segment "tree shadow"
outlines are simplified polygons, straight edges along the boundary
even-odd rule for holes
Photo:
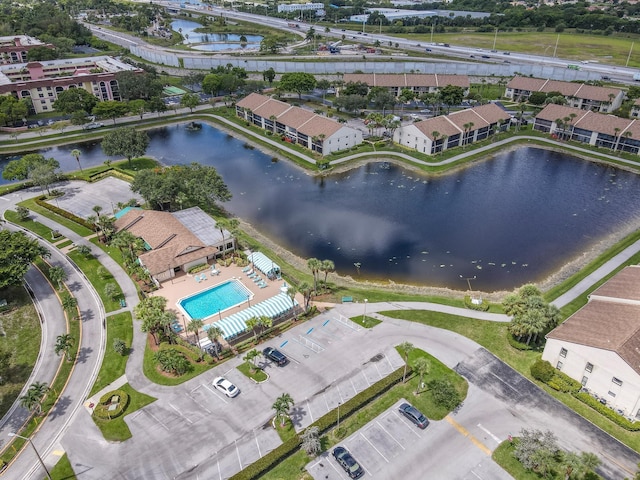
[[[89,347],[81,347],[79,351],[77,357],[77,362],[80,363],[85,363],[87,360],[89,356],[93,351],[93,349]]]
[[[82,286],[81,282],[75,281],[74,282],[68,283],[67,284],[68,289],[72,292],[75,292],[79,290]]]
[[[289,417],[293,425],[298,428],[302,427],[301,421],[307,416],[308,412],[303,408],[299,406],[294,406],[289,413]]]
[[[53,409],[51,409],[48,415],[48,421],[52,421],[61,416],[65,415],[69,407],[72,403],[72,399],[66,395],[59,397]]]
[[[81,317],[83,322],[86,322],[93,319],[95,317],[94,313],[92,309],[87,309],[89,310],[83,311],[81,313]]]

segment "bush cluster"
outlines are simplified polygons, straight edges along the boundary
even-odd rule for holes
[[[600,413],[607,418],[626,430],[634,432],[636,431],[640,431],[640,422],[632,422],[605,405],[601,404],[596,398],[585,392],[580,392],[573,394],[576,398]]]
[[[301,444],[300,434],[296,435],[230,478],[230,480],[250,480],[259,478],[272,468],[297,451]],[[344,420],[402,380],[404,372],[403,366],[386,377],[367,388],[340,406],[340,418]],[[337,409],[333,409],[308,427],[317,427],[320,434],[337,424]],[[411,373],[409,368],[407,375]]]
[[[532,345],[527,345],[526,343],[518,341],[511,333],[507,331],[506,335],[507,337],[508,343],[514,348],[518,350],[523,351],[531,350],[533,349]]]
[[[123,414],[129,402],[129,396],[124,390],[115,390],[110,392],[109,392],[102,396],[99,402],[94,409],[94,415],[98,418],[108,420],[116,418]],[[118,396],[118,404],[116,409],[110,411],[109,408],[111,404],[111,400],[114,396]]]
[[[187,273],[191,274],[195,273],[208,269],[208,264],[204,263],[203,264],[199,264],[189,268]]]
[[[93,174],[89,176],[89,182],[95,182],[101,179],[109,176],[113,176],[124,180],[130,183],[133,179],[133,177],[125,171],[117,167],[113,167],[106,170]]]
[[[489,303],[485,301],[482,301],[482,303],[478,304],[473,303],[471,298],[469,295],[465,295],[464,300],[465,307],[472,310],[481,311],[488,311],[490,307]]]
[[[556,370],[549,362],[541,359],[537,359],[530,367],[530,372],[533,378],[542,382],[547,383],[552,379],[555,374]],[[508,336],[511,337],[511,335]]]
[[[547,383],[547,385],[556,390],[561,392],[568,393],[578,393],[581,388],[581,384],[567,375],[557,370],[554,375]]]

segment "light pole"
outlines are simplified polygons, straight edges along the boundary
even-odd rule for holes
[[[364,299],[364,308],[363,315],[362,319],[363,325],[366,325],[366,309],[368,301],[368,299]]]
[[[30,438],[19,435],[9,431],[8,436],[11,437],[15,437],[20,438],[26,441],[30,444],[34,451],[42,467],[45,471],[46,475],[49,480],[53,480],[43,460],[36,449]]]
[[[340,420],[340,406],[341,402],[338,402],[337,409],[337,430],[339,430]]]
[[[250,296],[251,295],[247,294],[247,298],[248,306],[251,307],[250,300]]]

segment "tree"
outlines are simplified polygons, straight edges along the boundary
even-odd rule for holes
[[[335,99],[333,103],[334,107],[339,111],[343,108],[345,111],[357,113],[362,109],[366,108],[368,104],[368,100],[366,96],[356,95],[342,95]]]
[[[93,109],[92,113],[97,116],[101,118],[109,118],[113,120],[114,126],[116,123],[116,119],[125,115],[129,110],[129,106],[125,103],[118,101],[112,100],[100,101]]]
[[[398,97],[402,104],[402,112],[405,104],[410,102],[416,98],[416,94],[412,89],[408,88],[403,88],[400,93]]]
[[[10,376],[10,369],[12,364],[13,354],[13,349],[7,346],[0,346],[0,385],[5,384],[7,380]]]
[[[303,295],[304,301],[304,310],[306,313],[309,309],[311,297],[314,290],[313,289],[307,282],[301,282],[298,288],[299,292]]]
[[[49,269],[49,276],[53,282],[57,284],[58,290],[62,290],[63,285],[68,276],[66,272],[63,267],[58,266],[54,266]]]
[[[199,340],[199,332],[202,328],[204,325],[204,321],[201,319],[196,318],[191,320],[187,326],[187,331],[190,332],[194,333],[196,338],[196,343],[199,347],[200,338]]]
[[[71,319],[77,318],[78,311],[77,308],[78,303],[76,298],[65,291],[61,298],[61,304],[63,308],[67,313]]]
[[[185,107],[190,109],[191,113],[193,113],[193,109],[200,104],[200,97],[196,94],[191,93],[187,93],[182,95],[180,103],[181,106]]]
[[[37,258],[41,256],[46,258],[50,256],[49,251],[44,247],[40,246],[37,240],[33,240],[29,238],[22,232],[11,232],[8,230],[0,230],[0,244],[2,247],[0,250],[0,289],[4,288],[11,285],[21,285],[31,263]]]
[[[27,116],[29,109],[29,104],[26,99],[19,100],[12,95],[2,95],[0,98],[0,119],[3,123],[7,123],[13,124]]]
[[[543,432],[539,430],[529,430],[522,428],[514,453],[514,456],[520,461],[525,469],[537,472],[544,454],[550,454],[555,455],[558,450],[557,441],[555,435],[549,430]]]
[[[447,107],[448,114],[452,105],[459,105],[462,101],[464,97],[464,88],[459,86],[447,85],[440,90],[440,97],[442,101]]]
[[[24,206],[18,205],[15,210],[18,216],[18,217],[21,221],[25,221],[29,219],[30,215],[30,210]]]
[[[254,332],[254,342],[258,341],[257,340],[257,329],[259,325],[259,322],[257,317],[252,317],[245,321],[248,330],[250,330]]]
[[[103,150],[105,154],[110,156],[115,155],[123,155],[127,158],[130,168],[132,165],[131,161],[133,157],[139,157],[144,155],[149,144],[149,138],[146,132],[138,132],[132,127],[123,127],[106,133],[101,144]]]
[[[140,119],[143,119],[144,113],[146,113],[148,106],[148,102],[142,99],[135,99],[137,100],[132,100],[128,102],[128,106],[129,112],[133,113],[140,116]]]
[[[527,346],[532,339],[536,342],[539,335],[557,326],[560,320],[560,313],[557,307],[546,302],[538,288],[529,284],[520,288],[517,293],[507,296],[503,302],[503,307],[506,314],[512,316],[512,320],[508,327],[511,334],[520,339],[527,336]]]
[[[297,93],[300,100],[302,93],[308,92],[314,89],[317,83],[315,77],[311,74],[303,72],[290,72],[282,75],[279,84],[279,86],[282,90]]]
[[[277,398],[272,407],[276,412],[276,417],[281,419],[281,427],[284,427],[285,423],[285,419],[291,406],[295,403],[293,399],[288,393],[284,393]]]
[[[146,110],[152,112],[157,112],[159,116],[159,114],[167,110],[167,106],[161,98],[156,96],[149,99],[146,103]]]
[[[182,352],[181,352],[175,348],[167,348],[159,350],[154,354],[154,359],[163,371],[172,373],[178,376],[183,375],[192,369],[192,367],[189,361]]]
[[[33,382],[24,395],[19,398],[20,405],[36,415],[40,415],[42,403],[46,394],[50,390],[46,382]]]
[[[428,383],[428,387],[436,404],[449,410],[453,410],[459,406],[462,401],[460,395],[453,384],[447,379],[434,379]]]
[[[306,429],[300,434],[301,444],[301,448],[308,454],[306,455],[314,456],[322,451],[322,447],[317,426],[313,426]]]
[[[3,178],[7,180],[25,180],[29,178],[33,170],[41,166],[47,166],[49,170],[55,170],[60,166],[58,161],[53,158],[46,159],[42,154],[26,154],[19,159],[8,162],[2,173]]]
[[[383,115],[385,114],[385,110],[394,108],[396,101],[394,96],[387,88],[381,87],[373,87],[369,93],[368,96],[369,101],[371,101],[376,109],[381,110]]]
[[[276,73],[272,66],[270,68],[264,71],[263,74],[263,79],[269,83],[271,86],[276,76]]]
[[[424,376],[428,374],[430,370],[430,364],[428,360],[424,357],[419,357],[414,361],[412,365],[412,369],[418,374],[420,380],[417,388],[415,393],[420,393],[424,385]]]
[[[328,274],[335,271],[335,265],[333,261],[328,259],[326,259],[321,262],[321,265],[319,269],[320,271],[324,272],[324,280],[323,282],[326,288]]]
[[[243,358],[249,367],[251,373],[254,373],[256,370],[255,359],[261,356],[261,354],[257,349],[253,349],[249,351],[248,351],[244,357]]]
[[[116,74],[116,78],[122,99],[129,101],[138,99],[149,100],[150,98],[160,96],[163,89],[163,83],[152,74],[147,72],[142,73],[131,71],[123,71]]]
[[[57,356],[63,353],[66,357],[67,361],[71,361],[71,349],[73,346],[75,341],[72,335],[68,334],[64,334],[57,336],[55,345],[54,350]]]
[[[307,265],[311,272],[312,273],[314,282],[313,283],[313,288],[314,292],[317,292],[317,281],[318,273],[321,267],[322,267],[322,263],[319,259],[315,258],[311,258],[307,260]]]
[[[81,152],[79,149],[73,149],[70,153],[76,160],[78,164],[80,170],[82,173],[82,167],[80,162],[80,158]]]
[[[154,338],[156,345],[160,344],[158,334],[164,332],[164,328],[162,324],[162,317],[165,311],[167,301],[165,297],[158,296],[147,297],[140,302],[134,309],[135,317],[142,322],[141,328],[143,332],[151,334]]]
[[[58,112],[65,114],[72,114],[80,111],[86,114],[90,113],[97,104],[98,98],[83,88],[69,88],[58,93],[57,98],[53,103],[53,108]]]
[[[528,102],[534,105],[542,105],[544,104],[547,97],[547,94],[543,92],[532,92],[528,99]]]
[[[113,348],[115,352],[122,356],[126,355],[128,351],[125,341],[119,338],[115,338],[113,342]]]
[[[105,296],[113,300],[118,297],[121,293],[118,287],[115,283],[107,283],[104,287],[104,292]]]
[[[51,195],[49,186],[59,178],[56,172],[56,168],[53,164],[47,163],[42,163],[33,167],[29,172],[29,178],[33,184],[38,186],[42,189],[46,189],[49,196]]]
[[[215,325],[210,325],[209,329],[207,329],[207,336],[214,345],[214,350],[217,358],[219,358],[219,349],[220,345],[218,339],[223,337],[224,333],[221,328],[214,324]]]
[[[412,343],[405,341],[398,346],[398,348],[401,352],[405,361],[403,377],[403,383],[405,383],[408,363],[408,357],[410,353],[414,348],[414,346]]]
[[[367,96],[369,93],[369,85],[364,82],[356,81],[358,82],[349,82],[344,85],[341,92],[342,95],[354,95]]]

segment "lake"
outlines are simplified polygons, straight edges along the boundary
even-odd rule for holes
[[[467,288],[464,278],[476,276],[473,287],[484,291],[511,289],[528,282],[541,280],[609,234],[639,222],[640,178],[634,174],[555,152],[525,147],[507,152],[446,175],[430,177],[400,167],[378,162],[322,178],[313,176],[286,161],[276,161],[257,150],[247,149],[245,143],[205,124],[201,131],[189,131],[182,124],[149,131],[151,142],[147,153],[168,165],[196,162],[216,167],[234,196],[224,207],[299,256],[334,260],[338,273],[363,278],[462,289]],[[106,160],[97,141],[45,149],[42,154],[59,159],[63,171],[78,169],[70,150],[80,148],[82,166],[97,165]],[[0,161],[0,169],[9,159],[4,156]]]

